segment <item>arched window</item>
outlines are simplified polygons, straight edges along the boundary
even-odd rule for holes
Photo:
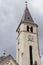
[[[33,27],[31,27],[30,30],[33,34]]]
[[[33,65],[33,61],[32,52],[32,46],[29,46],[29,50],[30,56],[30,65]]]
[[[29,33],[29,26],[27,26],[27,30]]]

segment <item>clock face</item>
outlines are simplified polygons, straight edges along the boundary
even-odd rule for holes
[[[31,35],[29,35],[28,38],[29,41],[32,41],[33,40],[33,36]]]

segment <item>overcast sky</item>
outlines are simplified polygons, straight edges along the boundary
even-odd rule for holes
[[[3,50],[6,50],[6,54],[10,54],[15,57],[16,55],[16,29],[22,17],[25,7],[25,0],[0,0],[0,56],[3,55]],[[28,1],[28,7],[33,18],[35,23],[37,23],[39,26],[39,42],[40,50],[40,54],[42,57],[42,62],[43,60],[43,54],[42,56],[43,50],[43,0],[28,0],[30,1],[26,0]]]

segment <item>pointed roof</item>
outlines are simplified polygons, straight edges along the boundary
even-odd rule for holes
[[[6,63],[8,58],[8,60],[12,59],[16,65],[19,65],[14,58],[10,55],[6,56],[4,56],[0,57],[0,64],[4,62],[6,59]]]
[[[29,22],[33,22],[34,24],[33,18],[32,18],[30,13],[28,7],[26,6],[23,16],[21,20],[23,23],[23,21],[26,22],[24,21]]]
[[[25,10],[20,23],[16,30],[17,33],[18,29],[22,23],[28,23],[34,25],[38,26],[37,27],[39,26],[35,23],[34,22],[32,17],[27,6],[27,1],[26,4]]]

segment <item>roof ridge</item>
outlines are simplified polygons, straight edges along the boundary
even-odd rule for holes
[[[14,58],[10,55],[4,57],[2,57],[4,56],[0,57],[0,63],[4,61],[8,58],[10,58],[8,59],[12,58],[14,62],[18,65],[19,65]]]

